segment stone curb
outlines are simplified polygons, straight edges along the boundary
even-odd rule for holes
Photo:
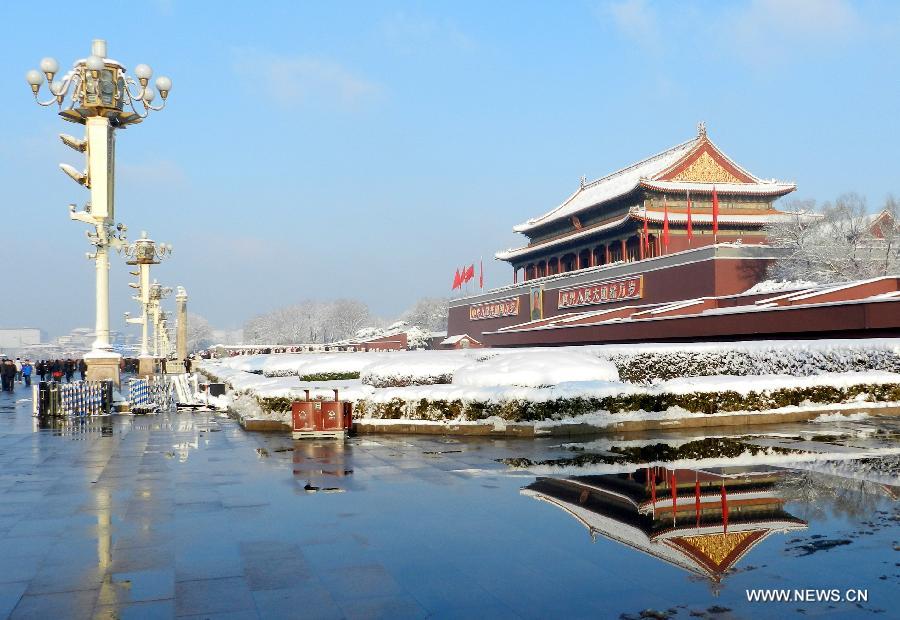
[[[532,438],[537,437],[562,437],[595,434],[633,432],[660,430],[750,426],[808,421],[829,413],[846,416],[861,413],[877,416],[900,416],[900,405],[885,407],[870,407],[862,406],[848,409],[800,411],[793,412],[699,416],[673,419],[653,420],[628,420],[601,426],[586,424],[567,424],[535,429],[534,425],[510,423],[502,426],[493,424],[426,424],[411,420],[407,423],[382,424],[361,422],[354,422],[354,432],[361,434],[405,434]],[[267,432],[290,432],[290,425],[274,420],[250,420],[241,420],[241,425],[246,431]]]

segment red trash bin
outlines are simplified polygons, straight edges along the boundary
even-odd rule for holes
[[[339,401],[339,390],[334,389],[334,401],[310,400],[310,390],[305,390],[306,400],[292,402],[292,435],[294,439],[313,438],[344,438],[348,435],[352,425],[352,403]]]

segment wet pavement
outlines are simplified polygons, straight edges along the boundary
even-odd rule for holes
[[[71,618],[192,617],[209,618],[472,618],[664,618],[891,617],[900,602],[900,498],[898,422],[886,420],[794,425],[749,436],[668,434],[574,442],[367,436],[348,440],[295,442],[283,436],[244,433],[233,420],[207,413],[124,416],[39,424],[22,392],[0,399],[0,618]],[[868,601],[748,603],[748,588],[867,590]]]

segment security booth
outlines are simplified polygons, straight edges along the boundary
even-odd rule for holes
[[[293,439],[318,438],[332,438],[343,439],[347,437],[352,427],[352,403],[339,400],[339,389],[332,388],[334,396],[332,401],[311,398],[311,389],[304,389],[305,399],[301,401],[294,401],[291,406],[292,416],[292,435]]]

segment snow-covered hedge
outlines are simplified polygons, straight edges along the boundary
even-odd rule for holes
[[[892,372],[900,372],[900,353],[888,348],[866,347],[864,340],[857,345],[848,345],[827,349],[803,346],[799,343],[771,344],[767,347],[743,349],[730,349],[723,345],[720,350],[697,351],[689,349],[639,352],[635,354],[619,353],[612,356],[611,360],[616,366],[622,380],[637,383],[645,383],[682,377],[729,375],[743,376],[776,374],[780,375],[807,376],[825,373],[855,372],[873,370]]]
[[[637,411],[658,412],[680,409],[693,413],[708,414],[723,412],[760,411],[809,404],[834,404],[852,401],[873,402],[900,402],[900,383],[887,384],[858,384],[845,387],[822,386],[786,388],[741,393],[736,391],[675,393],[639,393],[602,397],[564,397],[543,401],[520,399],[501,400],[431,399],[406,400],[397,396],[387,401],[364,399],[358,403],[354,416],[362,418],[446,421],[461,420],[475,421],[495,417],[512,422],[560,420],[602,411],[613,413]]]

